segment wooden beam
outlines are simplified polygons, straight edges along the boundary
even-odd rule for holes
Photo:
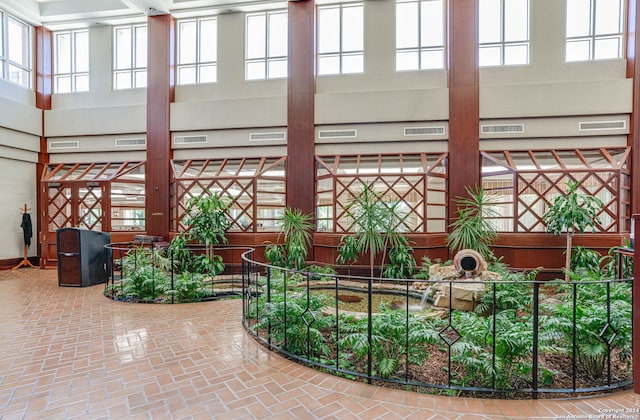
[[[170,104],[174,101],[175,81],[175,21],[171,15],[161,15],[148,17],[148,54],[147,115],[147,160],[145,168],[145,179],[146,207],[145,211],[146,227],[147,234],[168,239],[170,227],[170,163],[171,155],[170,114]]]
[[[466,196],[466,187],[472,187],[480,184],[479,120],[479,77],[478,54],[478,0],[458,0],[447,2],[449,29],[448,43],[449,69],[449,137],[448,146],[449,156],[448,179],[448,224],[457,218],[457,208],[455,200],[457,196]]]
[[[300,209],[304,214],[315,215],[315,161],[314,157],[315,149],[314,95],[315,91],[315,2],[311,0],[289,1],[288,12],[289,19],[288,94],[287,162],[286,190],[287,194],[286,203],[288,207]]]

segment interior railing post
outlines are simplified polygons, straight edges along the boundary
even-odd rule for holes
[[[538,362],[539,342],[538,344],[539,336],[539,290],[540,284],[534,281],[533,286],[533,343],[532,366],[532,399],[538,399]]]

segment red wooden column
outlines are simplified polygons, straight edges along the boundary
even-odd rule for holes
[[[171,15],[160,15],[148,17],[148,60],[147,69],[148,73],[147,92],[147,159],[145,168],[146,186],[145,184],[146,199],[145,214],[147,234],[161,237],[168,241],[170,224],[170,170],[171,148],[170,123],[170,104],[174,101],[175,81],[175,21]]]
[[[638,13],[638,0],[629,0],[627,14],[627,46],[626,50],[627,58],[627,78],[633,79],[633,97],[632,112],[630,116],[630,129],[627,144],[632,147],[631,164],[632,174],[631,186],[631,214],[640,214],[640,120],[640,65],[637,54],[640,49],[640,33],[637,29],[640,24],[640,17]]]
[[[633,298],[632,303],[633,308],[632,323],[633,336],[632,341],[634,363],[633,368],[633,389],[635,394],[640,394],[640,246],[637,242],[640,238],[640,120],[640,64],[637,60],[640,49],[640,33],[637,29],[640,25],[640,16],[638,12],[638,6],[639,0],[629,0],[627,14],[627,77],[633,79],[633,96],[632,112],[630,116],[630,131],[627,144],[632,147],[631,162],[632,177],[631,182],[631,210],[632,218],[635,219],[634,248]]]
[[[456,196],[466,196],[465,187],[479,185],[480,181],[479,124],[478,18],[478,9],[477,0],[455,0],[448,2],[448,24],[449,112],[449,139],[448,143],[449,159],[448,182],[448,217],[449,223],[457,218],[457,208],[455,202]]]
[[[288,72],[288,113],[287,148],[286,203],[288,207],[300,209],[304,214],[311,214],[315,216],[315,177],[314,144],[315,134],[314,111],[315,76],[315,4],[313,0],[303,0],[299,1],[289,1],[288,6],[289,31]]]
[[[36,107],[41,110],[41,125],[40,144],[38,156],[38,161],[36,165],[36,209],[33,209],[34,221],[36,223],[35,234],[38,255],[41,257],[40,264],[41,268],[45,267],[48,257],[48,247],[42,245],[46,239],[45,237],[40,238],[41,232],[47,233],[45,209],[47,208],[47,190],[43,191],[41,186],[40,179],[45,168],[49,161],[49,156],[47,150],[47,142],[44,129],[45,115],[45,111],[51,109],[51,105],[53,74],[53,62],[52,55],[53,37],[51,31],[41,26],[35,28],[35,89]]]

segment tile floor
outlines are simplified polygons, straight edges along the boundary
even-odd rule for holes
[[[7,419],[264,419],[308,419],[319,418],[342,419],[449,419],[640,418],[640,397],[628,391],[606,396],[568,400],[504,401],[430,396],[381,388],[334,377],[296,364],[268,352],[245,333],[240,323],[241,305],[240,300],[178,305],[137,305],[114,302],[103,297],[101,285],[85,288],[58,288],[56,271],[24,268],[16,271],[0,271],[0,419]]]

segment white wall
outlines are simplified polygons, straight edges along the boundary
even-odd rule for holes
[[[31,246],[28,251],[28,256],[36,256],[37,235],[35,232],[37,219],[36,197],[37,191],[36,172],[37,154],[39,147],[39,137],[5,128],[0,127],[0,168],[2,168],[2,176],[0,176],[0,190],[2,194],[2,200],[0,200],[0,219],[4,221],[0,225],[0,250],[0,259],[23,258],[23,239],[21,226],[22,214],[21,210],[25,203],[30,208],[34,233]]]

